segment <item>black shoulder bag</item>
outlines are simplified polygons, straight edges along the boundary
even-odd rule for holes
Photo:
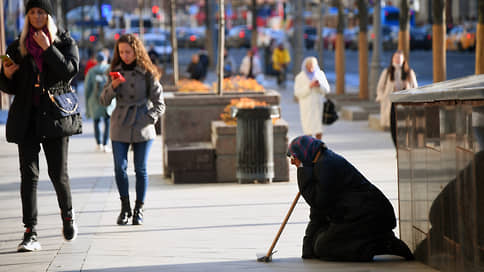
[[[323,105],[323,113],[322,120],[323,124],[327,125],[331,125],[333,123],[337,120],[338,120],[338,114],[336,110],[336,108],[333,102],[328,98],[326,98],[326,100]]]
[[[46,89],[44,89],[44,92],[48,97],[44,113],[41,114],[40,129],[40,135],[50,138],[69,136],[82,133],[82,117],[80,113],[80,108],[79,99],[69,82],[61,81]]]

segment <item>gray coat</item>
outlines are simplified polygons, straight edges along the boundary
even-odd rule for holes
[[[120,64],[112,70],[121,73],[126,80],[115,89],[112,88],[111,79],[109,79],[100,96],[100,101],[102,105],[106,106],[110,104],[112,99],[116,97],[116,106],[111,116],[110,133],[112,141],[131,143],[143,142],[155,138],[156,134],[154,123],[155,124],[160,115],[164,113],[165,107],[162,91],[162,87],[159,81],[155,79],[150,75],[146,76],[147,71],[137,65],[134,70],[123,70]],[[145,82],[148,77],[150,82]]]

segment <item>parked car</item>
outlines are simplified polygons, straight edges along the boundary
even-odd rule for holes
[[[450,30],[446,38],[446,49],[454,51],[454,50],[458,50],[459,43],[460,37],[464,31],[464,30],[463,26],[457,25],[456,25]]]
[[[430,50],[432,47],[432,29],[431,25],[426,25],[422,26],[410,27],[410,49],[412,50],[417,49],[421,49]]]
[[[183,27],[177,27],[176,32],[177,40],[179,49],[180,48],[201,48],[205,43],[205,33],[194,29]]]
[[[251,43],[251,39],[252,31],[245,25],[241,25],[239,26],[235,26],[231,29],[228,32],[228,34],[226,38],[227,47],[236,48],[244,47],[249,48]]]
[[[167,37],[163,34],[147,33],[149,34],[144,34],[143,39],[144,37],[144,43],[145,47],[149,50],[150,49],[152,45],[159,58],[159,60],[163,62],[168,62],[171,60],[172,52],[172,47],[169,41],[168,37]]]

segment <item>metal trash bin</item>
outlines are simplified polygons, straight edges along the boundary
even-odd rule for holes
[[[236,145],[236,177],[239,183],[250,183],[254,182],[263,183],[271,183],[274,176],[273,131],[272,117],[279,117],[279,108],[276,106],[258,106],[253,108],[232,108],[232,116],[237,116]]]

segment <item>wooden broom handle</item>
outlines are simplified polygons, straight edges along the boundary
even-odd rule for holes
[[[273,242],[266,255],[267,259],[268,258],[270,257],[275,246],[282,233],[283,230],[289,219],[289,218],[293,211],[297,203],[300,196],[300,192],[299,191],[296,195],[295,199],[294,199],[290,208],[279,229]]]
[[[293,201],[291,206],[277,233],[271,246],[268,251],[266,255],[266,259],[270,257],[275,246],[282,233],[283,230],[289,219],[289,218],[293,211],[297,203],[300,196],[300,192],[298,191],[294,200]],[[318,151],[313,160],[313,163],[317,162],[317,161],[321,155],[321,151],[322,150]]]

